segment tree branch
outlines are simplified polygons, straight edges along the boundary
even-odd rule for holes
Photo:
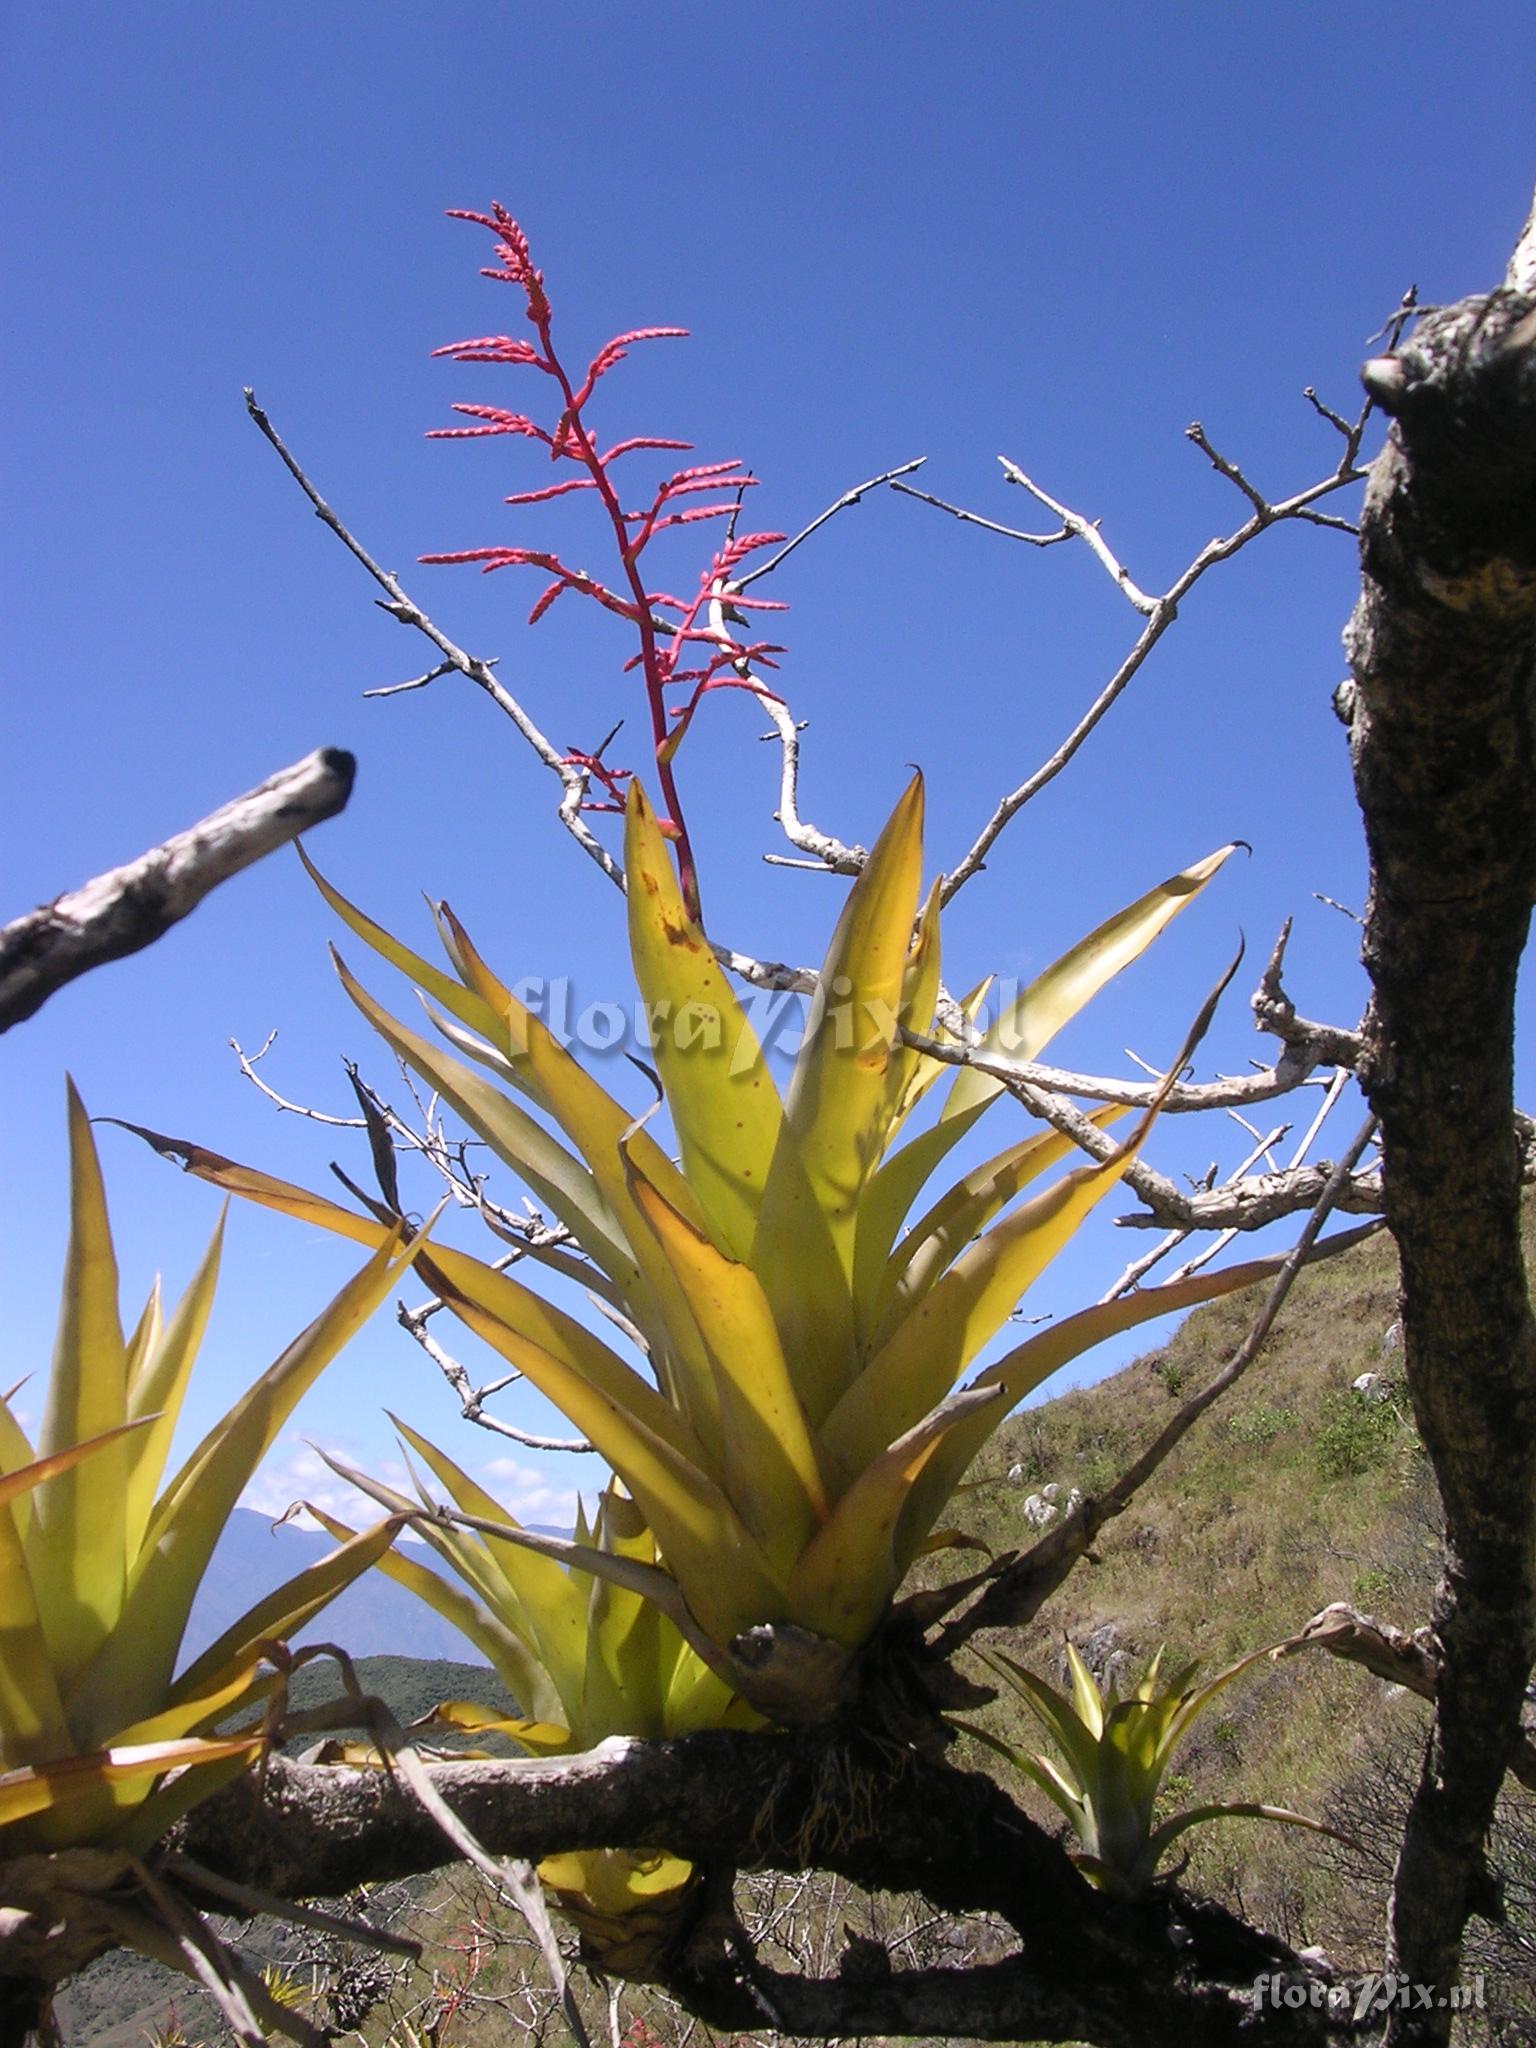
[[[535,1761],[478,1761],[432,1765],[432,1783],[490,1854],[523,1858],[618,1841],[661,1843],[707,1868],[832,1869],[873,1888],[921,1891],[945,1911],[996,1911],[1018,1930],[1022,1951],[1007,1965],[894,1974],[878,1983],[785,1980],[765,1972],[717,1927],[699,1924],[678,1957],[669,1987],[722,2024],[760,2026],[766,2017],[798,2034],[970,2033],[980,2038],[1090,2039],[1112,2048],[1138,2048],[1149,2039],[1179,2038],[1197,2048],[1329,2040],[1326,2012],[1254,2005],[1252,1984],[1267,1972],[1306,1982],[1306,1965],[1283,1944],[1227,1913],[1163,1889],[1137,1911],[1118,1906],[1086,1885],[1060,1847],[1031,1823],[989,1778],[925,1760],[899,1745],[838,1727],[787,1735],[707,1733],[661,1744],[616,1737],[583,1756]],[[384,1772],[297,1764],[274,1755],[265,1782],[248,1776],[195,1810],[183,1825],[179,1850],[224,1878],[280,1896],[327,1893],[440,1865],[454,1853],[435,1822]]]
[[[1361,480],[1368,472],[1357,460],[1371,408],[1369,400],[1354,423],[1341,422],[1307,394],[1316,409],[1341,431],[1345,443],[1334,471],[1281,501],[1269,501],[1235,464],[1215,453],[1198,421],[1187,430],[1188,436],[1253,507],[1248,518],[1230,533],[1207,542],[1163,594],[1154,596],[1140,588],[1105,540],[1099,524],[1059,502],[1007,457],[999,458],[1006,481],[1024,489],[1061,523],[1049,534],[1034,534],[989,522],[895,480],[890,488],[920,499],[956,517],[1042,549],[1073,539],[1082,540],[1144,623],[1129,652],[1060,745],[1028,778],[1001,798],[970,847],[949,872],[942,892],[945,904],[984,866],[988,851],[1014,816],[1065,769],[1125,690],[1178,615],[1180,603],[1210,569],[1232,557],[1271,526],[1291,519],[1330,525],[1354,532],[1352,524],[1315,511],[1317,501]]]
[[[339,813],[350,797],[355,771],[354,756],[338,748],[323,747],[148,852],[0,928],[0,1033],[34,1014],[60,987],[94,968],[145,948],[190,912],[213,888],[311,827]]]
[[[400,623],[420,632],[438,651],[441,661],[423,675],[393,689],[422,687],[449,673],[459,673],[477,686],[513,724],[546,768],[558,778],[563,790],[557,812],[564,827],[610,880],[622,889],[624,880],[618,864],[591,831],[580,811],[589,778],[580,767],[566,760],[518,699],[495,678],[495,661],[473,656],[455,644],[409,596],[396,575],[382,567],[356,538],[322,496],[284,442],[249,387],[244,394],[248,415],[278,456],[322,523],[335,535],[385,594],[379,607]]]
[[[1295,1636],[1272,1653],[1279,1657],[1315,1647],[1346,1661],[1357,1663],[1370,1672],[1433,1703],[1437,1695],[1439,1663],[1431,1631],[1425,1628],[1410,1633],[1361,1614],[1341,1601],[1321,1611]],[[1509,1764],[1510,1772],[1528,1789],[1536,1791],[1536,1744],[1529,1727],[1531,1716],[1528,1711]]]
[[[1315,1207],[1333,1175],[1332,1161],[1294,1166],[1273,1173],[1244,1175],[1221,1185],[1186,1194],[1174,1181],[1138,1158],[1125,1165],[1122,1178],[1147,1207],[1116,1219],[1123,1227],[1250,1231]],[[1118,1150],[1117,1141],[1064,1099],[1063,1095],[1026,1077],[1032,1071],[1055,1072],[974,1053],[971,1049],[904,1031],[906,1041],[947,1064],[972,1066],[1001,1080],[1026,1109],[1073,1142],[1092,1159],[1107,1160]],[[1266,1084],[1244,1094],[1245,1080],[1173,1087],[1162,1102],[1164,1110],[1222,1107],[1272,1098],[1285,1090],[1271,1084],[1278,1069],[1253,1078]],[[1382,1205],[1379,1173],[1369,1169],[1352,1175],[1330,1198],[1330,1206],[1344,1213],[1376,1214]],[[1088,1083],[1082,1092],[1099,1099],[1148,1105],[1159,1090],[1154,1084],[1101,1082],[1095,1077],[1061,1073],[1063,1086]]]

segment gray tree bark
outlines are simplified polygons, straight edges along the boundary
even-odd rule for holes
[[[94,968],[143,949],[191,911],[214,887],[311,827],[337,814],[349,800],[355,773],[354,756],[338,748],[320,748],[162,844],[0,928],[0,1033],[33,1015],[58,989]]]
[[[1362,525],[1363,590],[1346,638],[1355,681],[1342,694],[1372,870],[1364,955],[1373,985],[1361,1079],[1382,1127],[1385,1214],[1400,1249],[1406,1372],[1417,1421],[1436,1473],[1446,1521],[1446,1558],[1432,1625],[1438,1673],[1435,1720],[1397,1866],[1387,1968],[1420,1990],[1391,2016],[1390,2043],[1444,2043],[1452,2016],[1435,2004],[1454,1982],[1468,1913],[1494,1910],[1482,1863],[1483,1841],[1513,1748],[1536,1649],[1536,1340],[1520,1246],[1520,1164],[1513,1120],[1514,996],[1536,882],[1536,216],[1532,216],[1503,288],[1427,316],[1405,348],[1365,366],[1365,385],[1395,421],[1369,490]]]

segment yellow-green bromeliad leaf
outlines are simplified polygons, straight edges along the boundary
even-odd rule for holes
[[[779,1096],[758,1041],[704,933],[688,915],[666,843],[640,785],[634,783],[627,802],[625,863],[630,942],[637,982],[651,1021],[652,1046],[680,1147],[684,1172],[715,1242],[738,1261],[751,1257],[760,1209],[783,1122]]]
[[[791,1080],[782,1137],[771,1167],[752,1262],[771,1304],[810,1424],[818,1429],[858,1370],[853,1294],[857,1235],[865,1191],[880,1162],[896,1100],[890,1069],[898,1057],[898,1024],[921,877],[922,782],[913,778],[849,894],[826,956]]]

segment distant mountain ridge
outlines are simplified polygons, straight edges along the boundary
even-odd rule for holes
[[[237,1508],[225,1526],[192,1607],[182,1653],[183,1665],[195,1657],[262,1597],[335,1549],[334,1541],[322,1531],[287,1524],[274,1528],[266,1515]],[[421,1600],[377,1570],[369,1570],[293,1637],[295,1644],[334,1640],[353,1657],[395,1656],[432,1661],[459,1661],[476,1655],[467,1639]],[[412,1559],[442,1570],[434,1552],[420,1544],[409,1547]]]

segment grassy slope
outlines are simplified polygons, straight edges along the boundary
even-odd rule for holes
[[[1206,1414],[1035,1622],[1006,1645],[1024,1662],[1059,1681],[1063,1632],[1082,1649],[1108,1623],[1135,1670],[1165,1641],[1172,1661],[1200,1657],[1208,1675],[1250,1650],[1295,1633],[1320,1608],[1340,1598],[1403,1626],[1426,1617],[1435,1574],[1436,1523],[1431,1479],[1402,1395],[1392,1246],[1376,1241],[1301,1278],[1265,1351],[1231,1395]],[[1208,1799],[1261,1799],[1321,1816],[1386,1718],[1411,1742],[1419,1709],[1365,1673],[1314,1653],[1254,1668],[1213,1706],[1177,1761],[1176,1806]],[[1197,1311],[1162,1350],[1139,1359],[1110,1379],[1018,1416],[1000,1434],[964,1520],[994,1550],[1029,1542],[1023,1499],[1049,1481],[1091,1492],[1125,1465],[1188,1396],[1212,1378],[1246,1334],[1259,1301],[1240,1295]],[[1298,1942],[1336,1924],[1338,1884],[1312,1838],[1273,1825],[1232,1821],[1193,1832],[1189,1884],[1222,1895]],[[1001,1701],[988,1720],[1020,1742],[1033,1738],[1024,1713]],[[1350,1390],[1366,1371],[1382,1374],[1393,1397],[1370,1405]],[[1022,1464],[1022,1484],[1003,1475]],[[1040,1818],[1058,1818],[1039,1800]]]

